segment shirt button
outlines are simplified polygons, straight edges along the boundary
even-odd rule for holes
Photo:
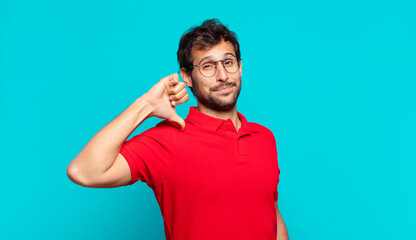
[[[227,122],[225,124],[226,126],[230,126],[228,125],[231,123]]]

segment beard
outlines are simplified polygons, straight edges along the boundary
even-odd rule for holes
[[[228,112],[233,110],[235,106],[241,90],[241,79],[239,87],[236,82],[223,82],[215,87],[211,87],[209,90],[208,96],[205,96],[202,92],[199,84],[194,81],[191,76],[193,86],[192,90],[198,102],[205,107],[209,109],[221,112]],[[213,92],[222,87],[226,87],[227,86],[232,87],[236,87],[236,91],[232,91],[222,95],[222,96],[226,97],[229,95],[233,95],[230,100],[225,100],[220,97],[214,95]]]

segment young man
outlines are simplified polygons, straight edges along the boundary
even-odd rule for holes
[[[244,116],[237,112],[236,103],[240,92],[242,75],[239,45],[235,35],[217,20],[206,20],[202,25],[187,31],[180,40],[178,58],[184,83],[178,81],[178,74],[173,74],[162,79],[117,117],[96,134],[69,165],[67,171],[69,178],[81,186],[103,188],[125,186],[140,180],[152,188],[161,209],[165,225],[165,234],[167,239],[178,240],[193,239],[197,240],[242,239],[288,239],[287,230],[277,206],[277,186],[279,179],[276,144],[273,134],[266,128],[258,124],[247,122]],[[190,99],[184,84],[190,87],[196,98],[198,105],[191,108],[188,116],[185,121],[176,114],[174,107]],[[142,121],[151,116],[159,117],[167,120],[125,142],[127,138]]]

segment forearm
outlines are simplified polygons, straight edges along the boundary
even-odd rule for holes
[[[287,240],[289,239],[287,229],[285,224],[283,220],[282,218],[282,220],[277,222],[277,240]]]
[[[275,204],[276,209],[277,225],[277,240],[289,240],[288,233],[286,226],[284,222],[277,204],[277,201]]]
[[[124,111],[104,127],[96,134],[95,134],[82,150],[68,166],[68,171],[76,171],[76,175],[81,178],[100,176],[112,166],[118,154],[121,147],[125,140],[134,130],[140,123],[148,117],[151,111],[151,107],[143,97],[141,97],[134,102]]]

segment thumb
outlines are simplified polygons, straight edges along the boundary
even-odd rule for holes
[[[179,116],[175,113],[175,115],[171,118],[167,120],[173,123],[179,127],[181,131],[183,131],[185,127],[185,121]]]

